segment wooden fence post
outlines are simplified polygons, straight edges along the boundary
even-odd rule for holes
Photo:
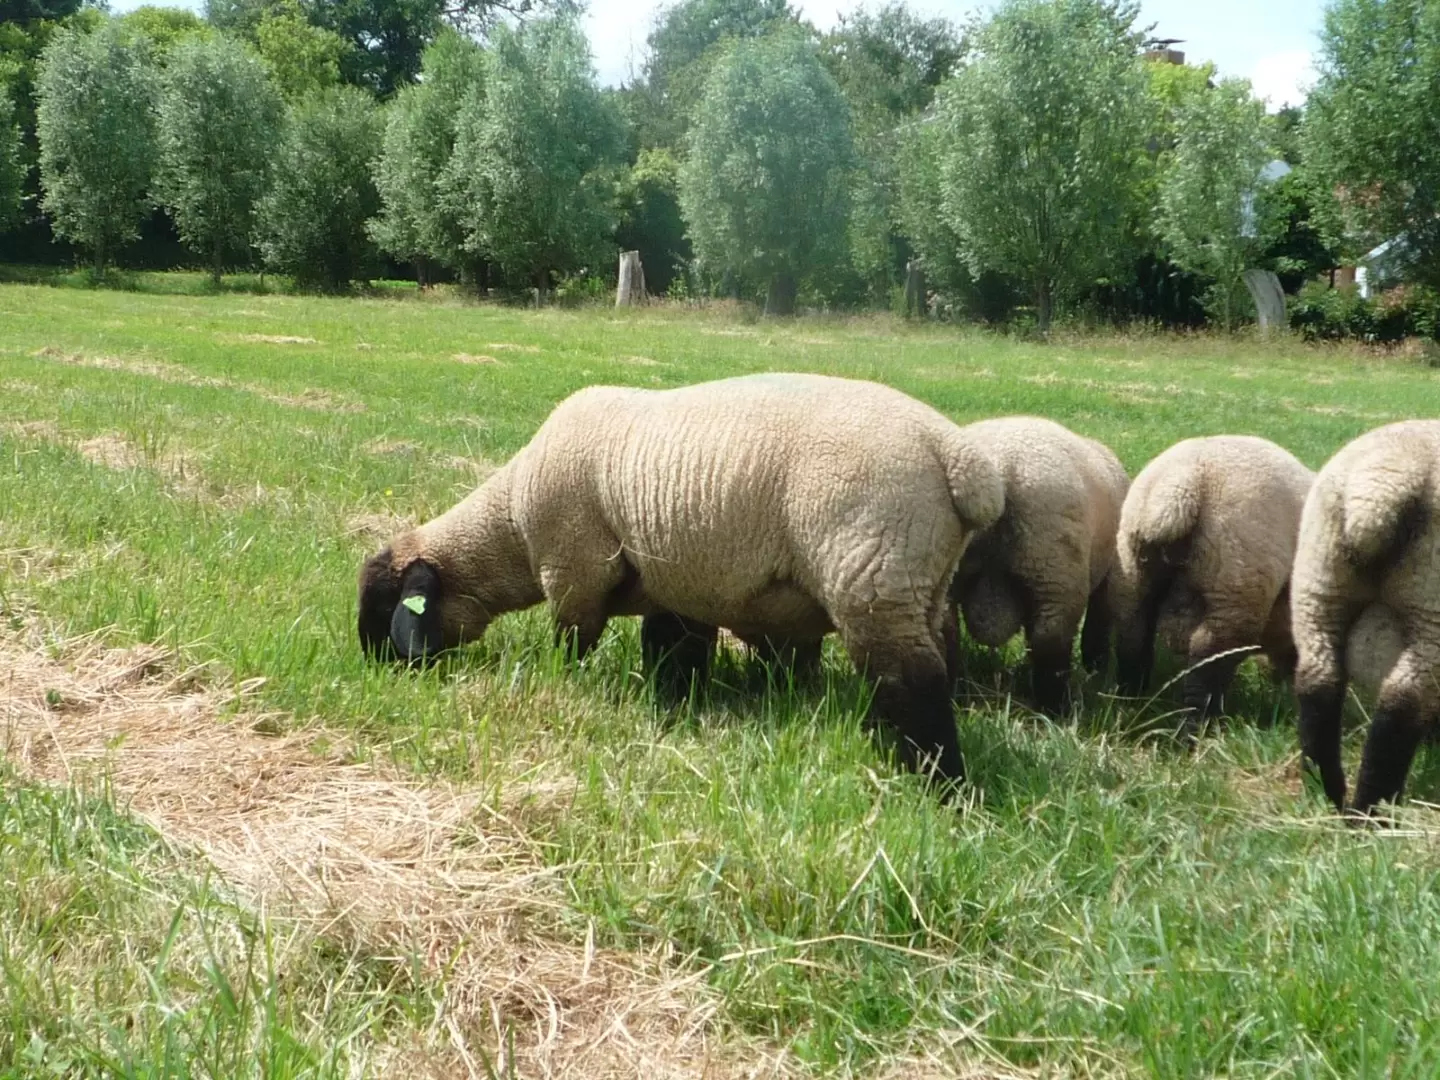
[[[647,300],[643,270],[638,250],[620,252],[619,273],[615,307],[643,305]]]

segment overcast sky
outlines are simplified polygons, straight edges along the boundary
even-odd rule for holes
[[[1157,36],[1184,39],[1180,47],[1189,62],[1213,60],[1222,74],[1249,77],[1259,95],[1269,99],[1272,108],[1301,101],[1312,77],[1311,63],[1324,10],[1321,0],[1142,0],[1141,25],[1156,23]],[[600,80],[610,86],[626,80],[642,66],[645,40],[663,0],[590,0],[586,23]],[[962,21],[978,10],[989,10],[995,5],[982,0],[908,0],[913,9]],[[838,12],[853,10],[857,0],[792,0],[814,24],[825,30],[834,23]],[[124,11],[140,5],[142,0],[112,0],[113,10]],[[199,9],[202,0],[148,0]]]

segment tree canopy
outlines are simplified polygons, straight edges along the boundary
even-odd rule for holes
[[[1440,0],[1338,0],[1327,10],[1318,62],[1319,79],[1309,98],[1303,138],[1306,167],[1327,186],[1339,213],[1339,229],[1353,236],[1357,254],[1388,240],[1399,240],[1395,254],[1414,276],[1440,287],[1440,156],[1435,150],[1440,141]]]
[[[1262,210],[1262,170],[1272,158],[1263,104],[1254,97],[1247,79],[1224,79],[1214,87],[1188,96],[1178,109],[1176,145],[1168,156],[1161,179],[1158,224],[1173,261],[1182,268],[1212,280],[1216,307],[1227,330],[1233,326],[1234,299],[1241,286],[1241,274],[1268,244],[1270,229],[1259,221]]]
[[[1122,264],[1143,210],[1137,203],[1137,182],[1145,141],[1144,75],[1138,56],[1139,37],[1133,29],[1136,5],[1108,0],[1008,0],[976,34],[977,53],[938,94],[936,112],[945,137],[939,142],[942,209],[974,274],[989,270],[1013,275],[1029,285],[1041,330],[1048,328],[1057,296],[1075,292]]]
[[[248,254],[254,230],[254,209],[269,186],[271,160],[280,129],[283,106],[260,60],[233,39],[188,40],[176,48],[164,77],[158,114],[159,164],[155,180],[155,193],[172,215],[183,242],[209,259],[213,280],[218,284],[227,254]]]
[[[551,273],[575,269],[611,259],[604,241],[614,224],[614,175],[606,168],[618,164],[621,145],[620,120],[596,88],[587,41],[574,18],[563,16],[533,20],[516,29],[497,27],[487,54],[483,93],[469,94],[461,114],[451,166],[451,189],[464,207],[467,249],[548,291]]]
[[[765,37],[735,42],[716,64],[707,83],[689,139],[689,155],[680,172],[680,203],[702,266],[768,284],[767,310],[780,315],[792,313],[799,281],[826,263],[844,260],[848,201],[848,172],[854,160],[848,108],[838,86],[821,63],[816,46],[796,31],[779,31]]]
[[[53,220],[56,233],[91,250],[95,272],[102,273],[115,248],[138,235],[139,222],[150,206],[148,191],[155,161],[155,79],[142,43],[136,41],[114,20],[91,32],[65,30],[45,49],[38,77],[37,112],[43,209]]]

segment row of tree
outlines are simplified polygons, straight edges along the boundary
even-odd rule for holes
[[[98,271],[154,222],[153,207],[215,275],[256,258],[306,284],[334,288],[377,272],[380,250],[427,282],[449,275],[477,286],[538,287],[608,274],[617,247],[640,248],[652,287],[765,298],[767,309],[785,314],[800,300],[838,306],[886,303],[917,256],[942,300],[961,312],[999,317],[1021,304],[1045,327],[1059,306],[1178,322],[1237,318],[1246,268],[1273,268],[1292,286],[1383,239],[1395,238],[1410,277],[1440,285],[1440,161],[1428,152],[1440,125],[1440,0],[1336,0],[1327,14],[1320,82],[1306,111],[1268,116],[1247,83],[1150,53],[1130,0],[1006,0],[991,18],[961,27],[893,5],[848,17],[822,36],[782,0],[678,0],[657,19],[643,72],[617,91],[600,89],[573,9],[509,10],[471,0],[211,0],[206,19],[152,8],[114,19],[90,9],[12,14],[0,0],[0,227],[26,222],[86,250]]]

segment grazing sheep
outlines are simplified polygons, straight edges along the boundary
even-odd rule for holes
[[[1183,697],[1191,722],[1222,712],[1224,695],[1244,654],[1257,648],[1267,654],[1277,677],[1286,677],[1294,670],[1294,649],[1288,626],[1288,584],[1304,501],[1315,475],[1285,449],[1258,437],[1224,435],[1183,440],[1154,459],[1135,477],[1122,509],[1115,567],[1111,577],[1112,610],[1116,625],[1117,676],[1122,688],[1133,695],[1142,692],[1150,674],[1156,635],[1194,669],[1185,676]]]
[[[1299,709],[1298,726],[1303,754],[1318,767],[1326,794],[1339,811],[1345,808],[1346,782],[1341,763],[1341,714],[1348,683],[1352,679],[1373,692],[1376,705],[1365,745],[1352,806],[1354,813],[1367,815],[1379,801],[1399,799],[1420,739],[1440,716],[1440,474],[1440,421],[1417,420],[1391,424],[1362,435],[1337,452],[1320,472],[1304,508],[1292,582],[1293,631],[1298,654],[1295,682]]]
[[[560,403],[527,446],[459,505],[407,534],[366,562],[360,574],[359,634],[372,655],[390,645],[404,658],[421,659],[480,636],[497,615],[545,601],[581,656],[597,642],[610,615],[641,614],[644,658],[660,680],[684,684],[707,665],[718,627],[745,639],[811,642],[836,629],[857,667],[879,681],[873,710],[900,735],[901,758],[914,768],[931,761],[942,778],[961,780],[962,765],[951,708],[943,626],[949,581],[971,535],[1000,518],[1004,497],[1000,477],[962,429],[916,399],[879,384],[814,375],[766,373],[663,391],[591,386]]]
[[[1122,464],[1110,449],[1047,419],[1021,416],[983,421],[967,426],[967,433],[989,454],[1005,482],[1005,512],[997,523],[974,540],[964,554],[951,591],[972,637],[986,646],[1000,647],[1023,628],[1029,649],[1036,705],[1052,715],[1067,709],[1073,644],[1083,616],[1082,660],[1089,671],[1102,669],[1108,661],[1110,620],[1105,585],[1114,559],[1116,532],[1129,481]]]

